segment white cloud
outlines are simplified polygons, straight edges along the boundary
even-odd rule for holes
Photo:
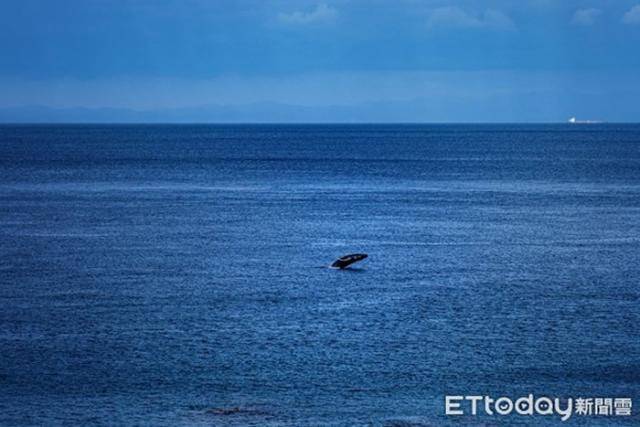
[[[626,24],[640,24],[640,5],[634,5],[629,11],[624,14],[622,21]]]
[[[484,12],[484,18],[483,23],[485,27],[507,30],[515,30],[515,25],[511,18],[502,12],[497,10],[489,9]]]
[[[289,13],[278,13],[278,19],[279,21],[286,24],[299,25],[304,25],[318,23],[324,23],[333,22],[337,17],[338,13],[337,9],[331,7],[324,3],[320,3],[313,10],[308,12],[300,11],[296,11]]]
[[[442,7],[432,11],[427,21],[428,28],[446,27],[471,28],[476,28],[481,26],[481,21],[477,18],[468,14],[460,8],[454,7]]]
[[[575,12],[572,18],[571,22],[573,25],[588,26],[593,25],[602,13],[601,9],[591,8],[585,9],[580,9]]]
[[[474,29],[482,29],[515,30],[515,25],[511,18],[499,10],[488,9],[478,16],[467,12],[459,7],[441,7],[431,11],[427,20],[427,27],[431,29],[442,28],[456,28],[463,29],[467,28]]]

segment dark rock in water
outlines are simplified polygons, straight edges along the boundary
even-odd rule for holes
[[[356,262],[363,260],[369,256],[363,253],[357,253],[355,254],[351,254],[343,256],[334,261],[330,267],[335,268],[343,269],[347,267]]]

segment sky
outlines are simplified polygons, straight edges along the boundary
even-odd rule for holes
[[[255,1],[192,0],[2,0],[0,10],[0,121],[176,121],[285,122],[289,121],[372,122],[556,122],[574,116],[586,120],[640,122],[640,0],[388,0]]]

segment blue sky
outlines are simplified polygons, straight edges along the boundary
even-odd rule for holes
[[[37,106],[60,109],[76,108],[163,111],[233,107],[239,121],[270,120],[264,110],[283,108],[278,120],[283,121],[292,106],[301,106],[316,120],[427,121],[561,121],[574,115],[585,119],[640,122],[640,0],[533,0],[443,1],[437,0],[343,1],[67,0],[61,2],[26,0],[4,0],[0,6],[0,109],[9,110]]]

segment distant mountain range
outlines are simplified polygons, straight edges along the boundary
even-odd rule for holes
[[[445,101],[435,102],[423,99],[387,102],[374,102],[355,105],[323,106],[305,106],[268,102],[239,105],[206,105],[184,108],[163,108],[144,110],[121,108],[56,108],[44,106],[32,106],[0,108],[0,123],[324,123],[429,122],[566,122],[566,116],[563,108],[549,108],[547,103],[540,100],[534,100],[533,104],[544,104],[546,108],[530,108],[531,102],[519,104],[496,98],[489,109],[484,103],[475,103],[462,99],[451,98]]]
[[[322,121],[339,116],[343,118],[346,111],[341,107],[306,107],[266,103],[239,106],[224,106],[212,105],[184,108],[167,108],[148,110],[139,110],[120,108],[55,108],[40,106],[31,106],[12,108],[0,108],[0,122],[9,123],[31,123],[35,122],[48,123],[68,122],[89,123],[102,123],[109,122],[136,123],[140,122],[149,123],[174,122],[178,123],[199,122],[207,123],[212,122],[228,123],[249,122],[283,122]]]
[[[376,103],[353,106],[304,106],[275,103],[255,103],[253,104],[224,106],[220,105],[211,105],[183,108],[167,108],[148,110],[138,110],[119,108],[53,108],[41,106],[33,106],[13,108],[0,108],[0,122],[9,123],[216,123],[244,123],[279,122],[286,123],[343,122],[347,123],[358,122],[394,122],[423,121],[430,116],[424,106],[411,106],[406,103]]]

